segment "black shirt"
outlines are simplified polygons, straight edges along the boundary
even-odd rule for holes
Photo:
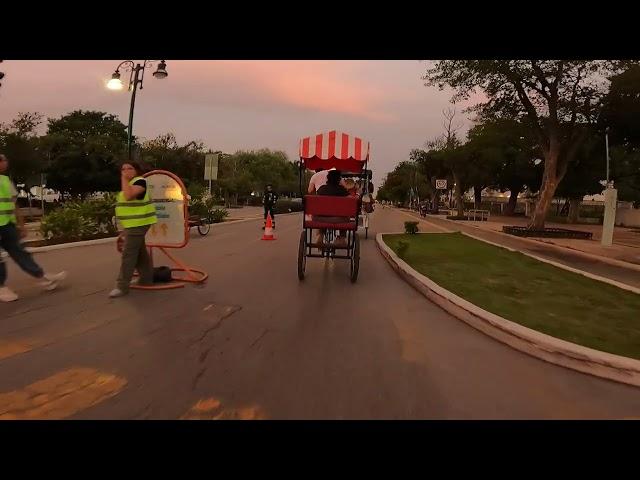
[[[347,190],[341,185],[337,185],[325,184],[318,189],[317,193],[318,195],[335,196],[348,196],[349,194]]]
[[[144,190],[141,194],[136,197],[136,200],[143,200],[145,196],[146,192],[147,184],[146,180],[142,179],[140,179],[136,181],[133,185],[142,187],[145,189]]]
[[[278,195],[275,192],[271,191],[272,192],[267,191],[264,195],[263,200],[263,204],[267,206],[274,206],[278,199]]]

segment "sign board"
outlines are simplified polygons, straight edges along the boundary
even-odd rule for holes
[[[206,154],[205,159],[204,180],[217,180],[218,173],[219,157],[219,153],[215,153],[211,154]]]
[[[172,173],[160,170],[155,170],[145,175],[150,198],[156,209],[157,223],[151,226],[146,236],[146,245],[152,247],[183,248],[188,242],[189,236],[186,189],[182,181]]]
[[[436,189],[447,189],[447,180],[445,179],[436,179]]]

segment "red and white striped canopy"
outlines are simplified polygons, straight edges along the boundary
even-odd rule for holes
[[[305,161],[305,166],[310,169],[325,168],[337,168],[342,170],[355,171],[361,171],[364,165],[369,159],[370,143],[358,137],[334,130],[329,132],[303,138],[300,141],[300,158]]]

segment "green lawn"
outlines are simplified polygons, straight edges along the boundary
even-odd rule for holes
[[[484,309],[527,327],[587,347],[624,356],[640,359],[640,295],[543,263],[519,253],[513,252],[475,240],[458,233],[446,234],[384,235],[384,241],[398,254],[398,241],[409,242],[403,259],[415,269],[448,290]]]

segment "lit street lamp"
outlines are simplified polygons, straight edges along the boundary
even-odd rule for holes
[[[111,79],[107,83],[107,88],[114,90],[122,90],[124,86],[121,80],[120,68],[122,68],[126,71],[130,72],[129,84],[128,89],[132,92],[129,116],[128,131],[128,159],[131,160],[132,154],[132,139],[133,119],[136,94],[138,86],[143,90],[143,82],[145,69],[151,67],[155,61],[145,60],[143,64],[135,64],[131,59],[120,63],[113,74]],[[166,62],[162,59],[153,75],[156,79],[165,79],[168,75],[166,68]]]

